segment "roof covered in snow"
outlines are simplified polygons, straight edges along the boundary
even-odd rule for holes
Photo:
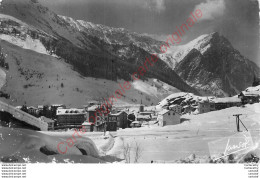
[[[86,110],[91,111],[95,111],[100,107],[98,105],[94,105],[90,107]]]
[[[120,116],[122,114],[127,112],[123,111],[120,111],[122,112],[119,112],[115,114],[110,114],[110,116]]]
[[[85,126],[89,126],[94,125],[88,122],[85,122],[81,125]]]
[[[241,102],[241,99],[237,97],[226,97],[224,98],[219,98],[213,99],[213,102],[218,103],[237,103]]]
[[[57,109],[57,115],[81,115],[86,113],[87,112],[83,109],[80,109],[73,108],[69,109]]]
[[[139,115],[138,114],[137,119],[150,119],[152,117],[149,115]]]

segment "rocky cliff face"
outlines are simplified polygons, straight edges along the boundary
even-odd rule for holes
[[[254,75],[259,74],[259,69],[256,64],[247,59],[243,56],[237,50],[233,48],[231,44],[226,38],[222,36],[217,33],[213,33],[205,36],[187,49],[187,53],[174,68],[178,75],[193,87],[200,91],[202,93],[206,93],[215,95],[220,96],[229,95],[233,95],[243,90],[248,86],[251,86],[253,81]]]

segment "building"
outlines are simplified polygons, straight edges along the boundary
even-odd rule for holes
[[[182,107],[182,113],[185,114],[189,113],[189,114],[196,111],[197,109],[198,111],[198,105],[192,104],[194,105],[187,105]]]
[[[121,112],[114,114],[110,114],[108,115],[107,126],[107,130],[110,131],[115,131],[118,130],[120,128],[124,129],[128,127],[128,116],[126,112],[122,111]],[[116,128],[117,126],[116,130],[115,130],[115,126],[114,123],[116,123]]]
[[[51,114],[52,119],[53,118],[57,118],[57,115],[56,115],[58,107],[59,108],[66,109],[66,106],[63,104],[53,104],[50,106]]]
[[[139,112],[144,112],[144,105],[141,104],[139,107]]]
[[[181,114],[182,112],[182,106],[178,105],[172,105],[168,107],[170,108],[168,109],[175,111],[177,113]]]
[[[240,98],[242,102],[242,104],[248,104],[259,103],[259,97],[260,99],[259,94],[259,92],[249,91],[248,92],[245,91],[241,92],[238,96],[238,98]]]
[[[158,117],[157,115],[152,115],[151,121],[157,121]]]
[[[64,109],[58,108],[57,111],[56,116],[57,114],[57,122],[59,126],[81,126],[84,122],[86,119],[86,113],[85,109],[73,109],[75,108],[68,109]]]
[[[231,107],[236,107],[234,106],[238,107],[242,105],[242,102],[240,98],[236,97],[227,97],[223,98],[219,98],[213,99],[213,101],[215,104],[215,110],[219,110],[224,109]]]
[[[87,109],[87,121],[91,123],[94,123],[94,125],[98,125],[102,124],[103,120],[102,122],[102,118],[104,117],[104,112],[101,112],[104,110],[101,110],[99,105],[92,105],[92,106],[87,108],[86,111]]]
[[[42,105],[38,105],[38,108],[37,106],[39,114],[42,115],[43,114],[44,106]]]
[[[36,107],[32,106],[28,107],[27,106],[28,113],[32,115],[36,116],[40,113],[38,113],[38,109]]]
[[[48,130],[54,130],[54,125],[55,121],[52,120],[43,116],[41,116],[40,119],[41,120],[47,123],[48,125]]]
[[[208,99],[206,100],[202,100],[198,102],[198,110],[199,114],[205,113],[213,111],[215,111],[215,103],[212,101]]]
[[[176,125],[181,123],[180,114],[175,112],[176,111],[168,110],[164,109],[164,110],[158,113],[158,120],[159,126],[164,127],[162,126],[172,125]]]
[[[63,104],[52,104],[51,106],[51,110],[57,110],[59,108],[66,109],[66,106]]]
[[[136,118],[136,120],[140,122],[142,125],[143,122],[147,122],[152,120],[152,116],[150,115],[138,115]]]
[[[155,113],[154,111],[146,111],[144,112],[139,112],[136,118],[137,121],[140,121],[141,125],[143,122],[147,122],[152,120],[152,116],[156,114]]]

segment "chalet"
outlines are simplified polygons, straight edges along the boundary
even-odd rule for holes
[[[246,92],[248,91],[245,91],[241,92],[238,96],[238,98],[240,98],[242,102],[242,104],[248,104],[259,103],[259,97],[260,99],[259,94],[259,92],[250,91]]]
[[[48,130],[54,130],[54,125],[55,121],[52,120],[43,116],[41,116],[40,119],[41,120],[47,123],[48,125]]]
[[[28,107],[27,106],[28,113],[35,116],[38,115],[38,109],[36,107],[32,106]]]
[[[181,123],[180,114],[175,112],[176,111],[168,110],[164,109],[164,110],[158,113],[158,118],[159,126],[164,127],[162,126],[172,125],[176,125]]]
[[[122,111],[116,114],[110,114],[108,115],[107,124],[107,130],[110,131],[115,131],[120,128],[124,129],[128,127],[128,116],[126,112]],[[116,122],[116,126],[115,124]]]
[[[152,117],[151,115],[138,115],[136,119],[138,121],[142,124],[144,122],[146,122],[151,121]]]
[[[236,107],[234,106],[238,107],[242,105],[242,102],[240,98],[234,97],[227,97],[223,98],[219,98],[213,99],[213,101],[215,104],[215,109],[218,110],[225,109],[231,107]]]
[[[64,109],[58,108],[57,111],[56,116],[57,114],[57,121],[58,125],[63,126],[81,126],[82,124],[86,119],[86,113],[85,109],[72,109],[74,108],[68,109]]]
[[[142,111],[144,112],[140,112],[137,114],[137,118],[136,116],[137,121],[140,121],[141,123],[149,121],[153,120],[152,119],[152,115],[156,114],[155,113],[154,111]]]
[[[43,110],[44,108],[44,106],[43,105],[39,105],[36,107],[40,110]]]
[[[215,110],[215,103],[212,101],[208,99],[206,100],[202,100],[198,102],[198,110],[199,114],[210,112]]]

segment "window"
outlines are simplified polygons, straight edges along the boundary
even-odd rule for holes
[[[175,115],[175,113],[172,114]]]

